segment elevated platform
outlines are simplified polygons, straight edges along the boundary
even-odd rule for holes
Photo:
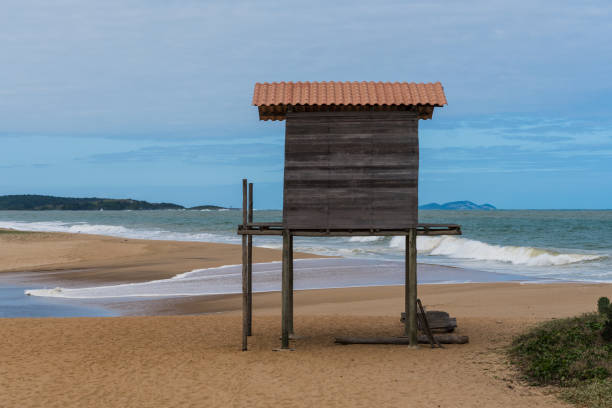
[[[242,244],[242,308],[243,314],[242,337],[242,351],[248,350],[248,337],[252,335],[253,263],[253,236],[275,236],[282,237],[282,309],[281,350],[290,350],[289,340],[294,338],[293,321],[293,242],[295,236],[310,237],[390,236],[405,236],[406,243],[405,250],[405,297],[404,312],[406,317],[404,321],[404,342],[413,347],[418,345],[417,308],[417,250],[416,246],[417,236],[462,235],[460,224],[415,224],[407,218],[400,217],[404,222],[400,228],[365,228],[362,221],[354,223],[357,228],[338,228],[333,223],[327,228],[320,228],[330,224],[315,224],[309,228],[291,228],[283,222],[253,222],[253,185],[243,178],[243,189],[242,222],[237,229],[237,234],[241,236]],[[394,225],[394,217],[391,222],[383,223],[378,225]],[[378,223],[366,221],[366,226]]]
[[[294,236],[338,237],[345,236],[405,236],[409,234],[410,229],[286,229],[282,222],[259,222],[238,225],[238,235],[273,235],[282,236],[285,231]],[[418,224],[416,227],[417,235],[422,236],[453,235],[462,235],[460,224]]]

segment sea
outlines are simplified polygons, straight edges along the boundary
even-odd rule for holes
[[[612,282],[612,210],[504,210],[482,211],[420,210],[418,219],[423,223],[452,223],[461,225],[463,236],[417,237],[419,282],[432,284],[513,281],[528,283],[555,282],[580,282],[593,283]],[[161,210],[152,211],[0,211],[0,227],[30,231],[52,231],[93,234],[140,239],[209,242],[240,244],[240,238],[235,232],[243,214],[237,210]],[[405,237],[344,237],[326,238],[296,237],[293,243],[296,251],[339,257],[334,259],[295,260],[295,289],[302,289],[403,284],[404,274]],[[240,292],[240,265],[226,265],[222,267],[186,271],[170,279],[117,285],[95,286],[19,287],[22,293],[36,297],[72,299],[114,299],[186,296]],[[254,265],[254,291],[268,291],[280,289],[280,263],[271,263]],[[281,221],[282,212],[277,210],[254,210],[255,222]],[[281,248],[281,238],[273,236],[255,236],[253,245],[268,248]]]

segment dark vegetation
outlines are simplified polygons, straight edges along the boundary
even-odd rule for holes
[[[91,198],[77,198],[61,197],[38,195],[6,195],[0,197],[0,210],[154,210],[177,209],[186,209],[183,206],[171,203],[150,203],[146,201],[127,199]],[[207,209],[214,210],[224,208],[219,206],[207,205],[190,208],[196,210]]]
[[[167,209],[180,209],[184,207],[175,204],[165,203],[151,203],[144,201],[125,199],[87,198],[72,198],[37,195],[8,195],[0,197],[0,210],[101,210],[144,210]]]
[[[479,205],[474,203],[470,201],[455,201],[453,202],[449,202],[444,204],[432,203],[427,204],[419,206],[419,209],[434,210],[494,210],[497,208],[490,204],[485,204]]]
[[[511,359],[520,369],[528,381],[535,385],[550,385],[562,387],[561,397],[580,405],[590,407],[612,407],[612,307],[608,298],[600,298],[598,304],[598,313],[592,313],[577,317],[550,321],[542,324],[515,339],[510,351]]]
[[[200,205],[202,206],[191,207],[187,209],[194,210],[214,210],[225,209],[225,207],[223,207],[212,205]]]

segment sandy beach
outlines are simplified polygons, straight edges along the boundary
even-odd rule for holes
[[[139,282],[166,278],[195,269],[241,263],[241,250],[239,246],[226,244],[191,242],[161,241],[118,238],[105,236],[82,234],[31,232],[10,233],[7,229],[0,236],[0,273],[23,272],[35,272],[35,281],[108,283]],[[253,257],[254,263],[279,260],[279,251],[270,249],[255,247]],[[311,254],[295,253],[295,259],[319,257]]]
[[[401,334],[399,318],[403,303],[403,287],[391,286],[298,291],[295,295],[295,330],[301,338],[295,341],[296,352],[273,352],[280,342],[280,293],[261,293],[254,296],[254,336],[250,338],[250,352],[240,352],[240,296],[204,296],[158,301],[150,312],[156,316],[133,316],[102,318],[36,318],[0,319],[0,379],[0,407],[132,406],[153,407],[247,406],[264,407],[279,404],[301,407],[314,406],[524,407],[528,406],[557,407],[567,406],[546,389],[527,386],[507,363],[503,352],[513,337],[538,321],[575,315],[594,310],[597,296],[610,295],[612,284],[544,284],[486,283],[482,284],[420,285],[418,294],[428,308],[447,311],[459,321],[458,333],[471,337],[468,345],[451,345],[442,350],[424,347],[414,350],[401,346],[342,346],[333,344],[334,336],[346,335],[367,336]],[[240,247],[221,244],[132,240],[98,236],[50,233],[1,233],[0,238],[0,278],[22,274],[26,282],[65,282],[75,285],[108,282],[135,282],[164,278],[193,269],[240,263]],[[276,250],[256,248],[255,262],[278,260],[281,254]]]

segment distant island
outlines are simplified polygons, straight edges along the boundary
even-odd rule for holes
[[[485,204],[479,205],[474,203],[470,201],[455,201],[453,202],[449,202],[444,204],[432,203],[427,204],[419,206],[419,209],[432,210],[494,210],[497,208],[490,204]]]
[[[177,204],[169,203],[152,203],[144,201],[128,199],[90,198],[80,198],[60,197],[40,195],[6,195],[0,197],[0,210],[90,210],[164,210],[169,209],[178,210],[182,209],[205,210],[221,210],[226,208],[213,205],[205,205],[188,208]]]
[[[223,210],[230,209],[232,208],[220,207],[222,206],[208,205],[200,205],[202,206],[198,206],[187,208],[185,209],[194,210]]]

